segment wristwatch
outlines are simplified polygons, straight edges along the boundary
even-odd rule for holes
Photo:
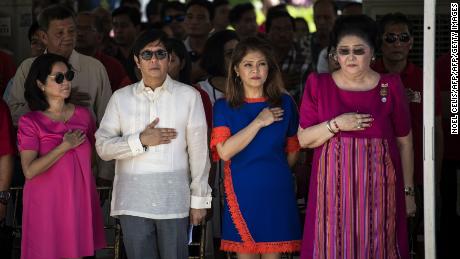
[[[7,205],[9,200],[11,197],[11,193],[8,191],[0,191],[0,203],[4,205]]]

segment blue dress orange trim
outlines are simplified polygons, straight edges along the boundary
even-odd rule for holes
[[[233,157],[231,161],[225,162],[224,175],[225,198],[222,225],[222,235],[221,250],[242,253],[274,253],[299,251],[301,239],[299,217],[295,197],[293,179],[287,160],[286,152],[297,152],[300,147],[297,139],[298,117],[297,109],[291,97],[287,95],[282,95],[282,107],[284,111],[283,120],[262,128],[248,146]],[[230,136],[235,134],[247,126],[268,104],[264,98],[248,99],[241,107],[233,108],[223,99],[218,100],[214,106],[214,126],[211,136],[211,149],[214,161],[218,159],[216,144],[225,142]]]

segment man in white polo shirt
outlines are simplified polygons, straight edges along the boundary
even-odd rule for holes
[[[116,159],[116,166],[111,209],[111,215],[119,217],[123,231],[126,250],[129,259],[159,258],[168,259],[172,258],[183,259],[188,258],[187,237],[187,228],[190,223],[195,225],[202,222],[206,214],[206,209],[211,207],[211,189],[208,183],[210,165],[207,146],[207,127],[204,110],[199,93],[190,86],[172,80],[167,74],[171,54],[165,47],[166,36],[162,31],[150,30],[143,33],[136,41],[133,47],[134,59],[143,76],[141,81],[116,91],[110,100],[96,135],[96,149],[102,159],[107,160]]]

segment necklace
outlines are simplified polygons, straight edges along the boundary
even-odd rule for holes
[[[62,122],[66,123],[70,118],[70,114],[71,108],[66,105],[65,105],[62,110],[61,112],[53,112],[49,110],[43,112],[52,120],[55,121]]]

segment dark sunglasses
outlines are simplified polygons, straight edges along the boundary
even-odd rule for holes
[[[393,33],[389,33],[385,35],[384,39],[387,43],[391,44],[397,41],[398,40],[402,43],[406,43],[410,41],[410,34],[408,33],[403,33],[399,34]]]
[[[344,48],[338,48],[337,51],[338,55],[345,56],[350,55],[350,53],[351,53],[358,56],[360,55],[364,55],[366,52],[367,51],[363,48],[352,49]]]
[[[48,77],[54,78],[54,81],[58,84],[62,84],[64,80],[65,79],[70,82],[71,81],[74,79],[75,73],[74,71],[70,70],[65,73],[59,72],[54,75],[48,75]]]
[[[178,22],[183,22],[185,19],[185,15],[177,15],[173,16],[165,16],[163,20],[164,23],[168,24],[173,22],[173,20],[176,20]]]
[[[164,59],[168,56],[168,52],[165,50],[161,49],[156,51],[146,50],[140,53],[140,57],[144,60],[148,61],[152,59],[154,55],[157,60],[162,60]]]

